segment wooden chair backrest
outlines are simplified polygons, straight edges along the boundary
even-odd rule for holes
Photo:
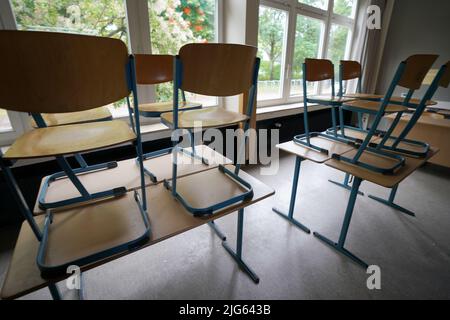
[[[173,80],[173,61],[174,57],[170,55],[163,55],[141,54],[136,54],[135,56],[137,84],[146,85],[152,85],[162,83],[169,82]]]
[[[80,35],[58,33],[23,31],[0,31],[0,108],[16,111],[35,113],[61,113],[82,111],[110,104],[119,100],[129,95],[130,91],[128,87],[126,68],[129,58],[126,45],[120,40],[108,38]]]
[[[362,68],[360,63],[356,61],[351,61],[341,60],[340,62],[342,70],[342,80],[350,80],[360,78],[362,74]]]
[[[231,96],[241,94],[248,91],[253,82],[253,75],[255,66],[257,49],[256,47],[236,44],[221,44],[187,44],[180,49],[179,56],[182,65],[181,84],[181,89],[189,92],[211,96]]]
[[[330,60],[324,59],[310,59],[305,59],[306,69],[306,81],[311,81],[311,82],[327,80],[334,78],[334,68],[333,64]]]
[[[438,55],[424,54],[420,54],[416,55],[412,55],[405,61],[406,65],[402,76],[398,84],[403,87],[413,90],[416,90],[420,88],[428,72],[438,57]]]

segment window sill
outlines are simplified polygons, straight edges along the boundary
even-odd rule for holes
[[[303,103],[295,103],[291,104],[278,105],[267,107],[261,107],[257,109],[257,121],[261,121],[271,119],[283,117],[295,115],[304,113],[304,108]],[[330,107],[316,104],[308,104],[309,109],[308,112],[312,112],[327,109]]]

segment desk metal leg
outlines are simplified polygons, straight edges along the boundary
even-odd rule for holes
[[[330,182],[345,189],[350,191],[352,188],[350,184],[350,174],[346,173],[345,175],[344,182],[342,183],[332,180],[327,180]],[[358,191],[358,194],[364,196],[364,193],[360,191]]]
[[[245,273],[247,273],[254,283],[258,284],[260,279],[256,274],[242,259],[242,253],[243,231],[244,213],[244,209],[240,209],[238,213],[237,237],[236,244],[236,251],[235,253],[225,240],[221,243],[226,250],[237,263]]]
[[[224,234],[215,223],[215,221],[210,221],[208,224],[215,233],[222,241],[226,241],[226,236]]]
[[[62,300],[62,298],[58,289],[56,285],[57,284],[49,284],[48,287],[50,292],[53,299],[54,300]]]
[[[303,160],[302,158],[297,156],[296,159],[295,169],[294,173],[292,189],[291,194],[291,198],[290,202],[289,211],[287,215],[278,209],[277,208],[273,208],[272,210],[279,215],[300,229],[308,234],[312,233],[311,232],[310,229],[305,226],[304,225],[293,218],[294,211],[297,192],[298,183],[300,171],[301,163]]]
[[[367,269],[369,265],[344,248],[346,238],[348,230],[351,220],[355,204],[358,194],[358,190],[363,179],[355,177],[352,188],[351,193],[345,215],[338,243],[332,241],[320,234],[314,231],[314,236],[341,253],[348,257],[354,261],[358,264]]]
[[[410,216],[411,216],[415,217],[415,213],[394,203],[395,198],[398,188],[399,185],[396,185],[391,191],[390,195],[388,200],[383,199],[369,194],[369,198],[393,208],[397,210]]]

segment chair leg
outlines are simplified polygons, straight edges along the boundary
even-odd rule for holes
[[[385,205],[395,209],[410,216],[414,217],[416,216],[414,212],[413,212],[394,203],[395,197],[398,189],[398,185],[396,185],[391,191],[388,201],[382,198],[371,195],[369,195],[369,199],[370,198]]]
[[[279,215],[288,221],[292,224],[308,234],[311,233],[310,229],[305,226],[293,217],[297,192],[298,183],[300,171],[301,163],[303,160],[302,158],[297,156],[296,161],[293,180],[290,203],[289,210],[287,215],[277,208],[273,208],[272,210]]]
[[[87,169],[77,169],[73,170],[70,166],[66,159],[62,156],[58,156],[56,159],[60,167],[63,169],[64,173],[78,190],[81,196],[73,198],[49,203],[45,201],[46,194],[50,185],[53,181],[54,175],[53,177],[49,177],[45,180],[42,188],[38,197],[39,201],[39,207],[44,210],[66,206],[78,203],[92,200],[97,199],[109,197],[118,197],[124,195],[127,191],[125,187],[120,187],[112,189],[91,194],[88,192],[79,179],[75,174],[83,172]]]
[[[222,231],[220,229],[215,223],[215,221],[210,221],[208,224],[215,233],[222,241],[226,241],[226,237]]]
[[[5,176],[5,180],[15,200],[19,207],[21,213],[30,226],[34,234],[38,241],[42,241],[42,233],[39,226],[37,225],[32,213],[19,187],[17,182],[12,173],[11,168],[5,165],[1,156],[1,150],[0,152],[0,167]]]
[[[48,285],[49,290],[51,294],[53,300],[62,300],[62,298],[58,288],[57,288],[56,284],[51,283],[51,284]]]
[[[242,253],[243,233],[244,209],[240,209],[238,213],[237,237],[236,246],[236,252],[228,245],[227,241],[223,241],[222,244],[225,249],[236,262],[241,269],[252,279],[255,284],[258,284],[260,280],[256,274],[242,259]]]
[[[350,184],[350,174],[346,173],[345,175],[344,182],[342,183],[329,179],[328,181],[338,186],[350,191],[352,188]],[[358,194],[362,196],[364,196],[364,193],[360,191],[358,191]]]
[[[339,241],[337,243],[328,239],[319,233],[314,231],[314,236],[328,245],[332,248],[343,254],[348,257],[361,266],[367,269],[368,268],[368,264],[353,254],[344,247],[347,235],[353,212],[356,200],[358,195],[358,191],[362,180],[361,178],[355,177],[353,184],[351,193],[345,215],[343,223],[341,230]]]

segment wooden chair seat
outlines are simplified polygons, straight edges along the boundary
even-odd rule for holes
[[[405,99],[406,98],[400,97],[391,97],[390,101],[393,102],[402,103]],[[411,98],[409,102],[409,104],[419,105],[421,101],[420,99],[415,98]],[[430,100],[426,102],[426,106],[430,106],[437,105],[437,102],[432,100]]]
[[[347,102],[341,106],[345,109],[353,111],[360,111],[375,114],[378,112],[381,106],[381,102],[365,100],[357,100],[355,101]],[[404,112],[408,110],[408,108],[400,105],[390,104],[388,104],[385,109],[385,113],[389,113]]]
[[[347,102],[355,100],[355,98],[346,97],[334,96],[335,97],[324,95],[321,95],[317,96],[312,96],[308,97],[308,102],[314,103],[318,103],[326,105],[339,105],[345,102]]]
[[[41,114],[44,120],[48,127],[65,125],[72,124],[76,124],[92,122],[112,120],[112,115],[107,107],[100,107],[98,108],[92,109],[84,111],[76,112],[53,114]],[[32,117],[31,124],[34,128],[38,127],[36,123]]]
[[[248,116],[235,112],[230,111],[220,107],[211,107],[202,109],[179,112],[178,117],[178,128],[191,129],[199,126],[200,125],[204,128],[208,128],[221,127],[240,123],[248,120]],[[161,118],[162,122],[169,126],[173,126],[173,112],[161,114]]]
[[[146,227],[142,222],[143,218],[133,192],[129,192],[122,197],[105,200],[94,203],[76,207],[72,209],[56,211],[52,211],[53,215],[53,222],[50,227],[47,245],[46,256],[44,257],[46,265],[57,266],[106,250],[116,247],[122,244],[131,242],[144,236],[146,232]]]
[[[111,121],[97,122],[35,129],[26,133],[17,139],[4,155],[4,158],[13,159],[35,158],[42,157],[63,155],[77,153],[115,145],[131,141],[137,138],[126,122],[116,120]]]
[[[385,97],[382,95],[371,94],[363,93],[355,93],[351,94],[344,94],[344,97],[359,99],[364,100],[380,100]]]
[[[173,108],[173,101],[168,101],[166,102],[162,102],[143,104],[139,105],[139,110],[141,115],[148,117],[159,117],[163,113],[172,112]],[[188,102],[180,101],[178,109],[181,110],[197,109],[202,107],[202,104],[197,103],[193,102]]]

